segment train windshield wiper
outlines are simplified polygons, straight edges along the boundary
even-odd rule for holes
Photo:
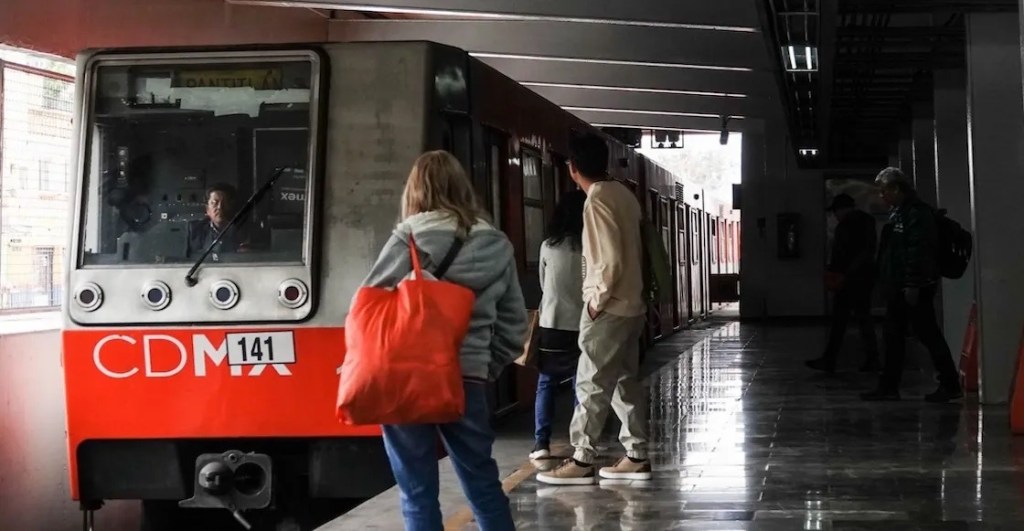
[[[203,253],[192,266],[184,278],[187,286],[192,287],[196,285],[198,281],[196,275],[199,268],[219,242],[222,240],[229,230],[237,224],[257,203],[263,199],[276,181],[285,171],[288,167],[281,167],[276,169],[270,178],[258,189],[254,192],[219,233]]]

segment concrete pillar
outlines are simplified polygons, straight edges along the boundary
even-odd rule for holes
[[[1004,403],[1008,401],[1024,316],[1024,277],[1020,274],[1024,260],[1024,209],[1020,203],[1024,193],[1024,99],[1022,95],[1020,24],[1019,18],[995,13],[973,13],[967,16],[967,101],[969,161],[975,246],[973,261],[976,277],[976,292],[979,309],[979,331],[981,398],[984,403]]]
[[[767,119],[764,132],[745,131],[743,139],[742,197],[741,318],[815,317],[823,315],[825,298],[822,281],[825,243],[825,211],[822,172],[818,170],[802,170],[798,168],[793,147],[787,138],[785,121]],[[778,215],[783,213],[797,214],[799,218],[799,258],[779,258]]]
[[[933,116],[931,105],[923,105],[915,107],[913,120],[911,126],[912,137],[913,169],[914,180],[918,194],[927,203],[934,206],[936,202],[935,145],[935,136]]]
[[[764,207],[764,200],[766,172],[766,156],[765,133],[746,131],[743,135],[742,149],[741,190],[741,262],[740,313],[741,319],[756,319],[766,317],[766,298],[765,293],[767,262],[767,255],[771,242],[769,235],[767,213]]]
[[[937,207],[947,209],[947,215],[969,229],[971,225],[970,185],[968,159],[966,73],[962,70],[939,70],[934,73],[934,106],[935,164],[937,179]],[[962,279],[944,279],[942,289],[942,311],[944,332],[955,359],[959,357],[959,349],[962,345],[971,303],[974,299],[974,268],[968,268]]]

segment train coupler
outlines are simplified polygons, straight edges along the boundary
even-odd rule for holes
[[[201,454],[196,460],[193,497],[179,502],[179,506],[185,508],[226,508],[247,531],[251,526],[241,513],[246,510],[267,508],[272,501],[272,467],[270,457],[264,454],[248,453],[233,450],[222,453]]]

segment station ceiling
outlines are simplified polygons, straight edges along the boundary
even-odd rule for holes
[[[930,113],[931,73],[940,68],[964,68],[964,15],[974,11],[1018,11],[1018,0],[602,0],[225,0],[230,3],[312,9],[329,19],[329,38],[340,41],[429,40],[460,47],[594,125],[718,133],[724,126],[733,131],[763,128],[765,121],[785,122],[794,154],[802,167],[868,167],[886,163],[912,113]]]
[[[755,0],[680,1],[648,0],[356,0],[304,0],[300,2],[272,0],[227,0],[232,3],[295,7],[321,10],[330,17],[330,38],[339,41],[428,40],[460,47],[592,124],[601,125],[720,132],[725,115],[730,130],[742,130],[779,104],[779,93]]]

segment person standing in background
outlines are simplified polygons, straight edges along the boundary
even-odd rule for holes
[[[829,208],[837,221],[835,229],[830,261],[827,270],[830,280],[830,288],[834,290],[832,320],[828,341],[822,357],[805,362],[808,367],[830,373],[834,372],[838,354],[844,338],[851,312],[858,321],[864,349],[864,360],[861,370],[867,372],[877,372],[880,367],[879,358],[871,310],[871,301],[876,271],[875,257],[877,236],[874,217],[856,208],[853,198],[847,194],[838,194]]]
[[[580,319],[583,308],[582,290],[583,282],[582,250],[583,214],[586,194],[578,190],[563,195],[547,227],[547,238],[541,245],[539,272],[542,294],[539,316],[538,347],[538,379],[535,403],[535,446],[529,456],[532,460],[550,457],[551,426],[554,415],[554,394],[560,381],[575,375],[580,352],[578,344]]]
[[[641,229],[642,211],[636,196],[623,184],[610,178],[608,171],[609,149],[603,138],[593,134],[571,138],[569,168],[571,177],[587,195],[584,210],[583,254],[586,270],[583,286],[583,308],[580,325],[580,358],[575,385],[578,402],[570,426],[570,440],[575,453],[557,468],[537,475],[538,481],[551,484],[568,485],[593,484],[596,480],[594,462],[598,455],[596,447],[610,409],[614,410],[622,425],[619,439],[627,453],[615,465],[599,470],[600,477],[611,479],[649,480],[652,474],[647,445],[648,430],[646,390],[638,379],[640,340],[647,305],[644,297],[643,256]]]

